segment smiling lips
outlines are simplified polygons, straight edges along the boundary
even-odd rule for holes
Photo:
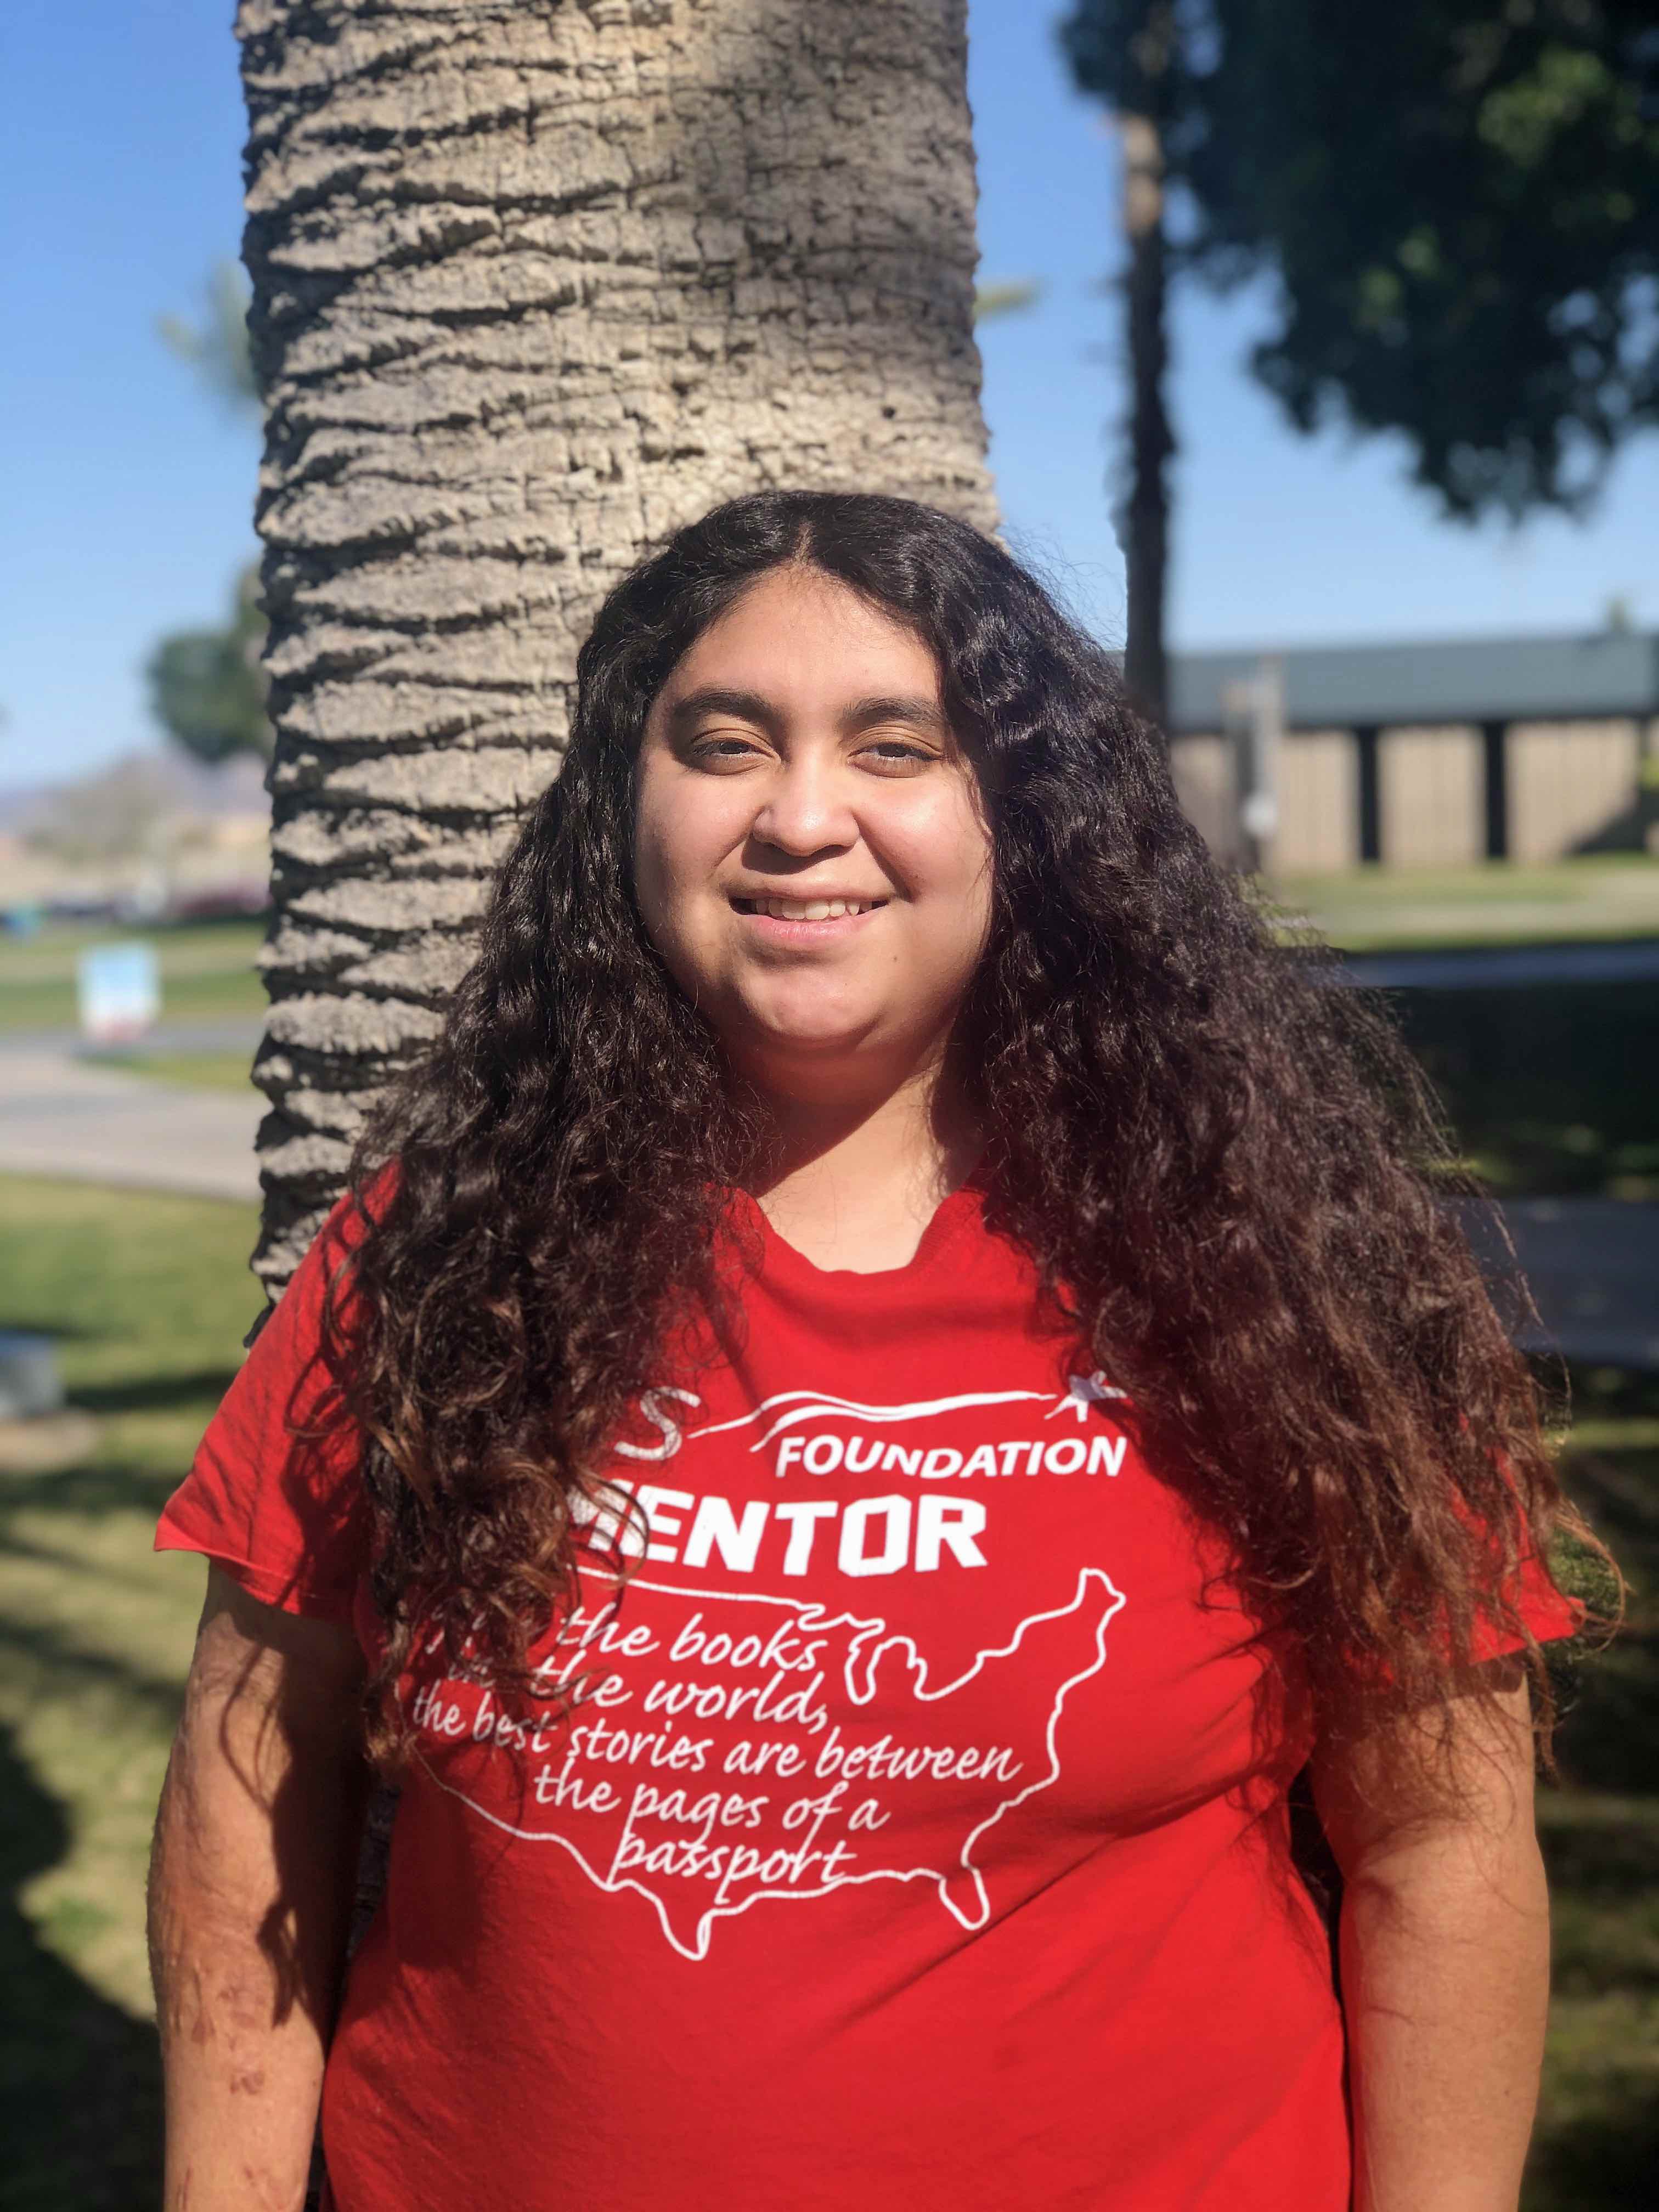
[[[888,902],[885,898],[823,897],[806,900],[769,897],[732,898],[732,904],[740,913],[787,921],[815,921],[858,916],[876,910]]]

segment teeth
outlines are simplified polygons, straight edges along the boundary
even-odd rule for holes
[[[878,902],[862,902],[837,899],[828,900],[792,901],[776,898],[766,898],[749,902],[752,910],[776,919],[811,921],[858,915],[868,911]]]

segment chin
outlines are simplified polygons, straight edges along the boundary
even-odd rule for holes
[[[794,1058],[817,1062],[852,1060],[869,1042],[880,1023],[877,1012],[858,1016],[842,1007],[834,1012],[754,1007],[744,1006],[728,1035],[765,1059]]]
[[[832,1025],[783,1024],[758,1025],[751,1033],[763,1051],[833,1060],[853,1058],[868,1041],[872,1024],[850,1029],[842,1024]]]

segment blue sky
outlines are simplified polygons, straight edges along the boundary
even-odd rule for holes
[[[12,0],[0,20],[0,277],[8,317],[0,360],[0,787],[78,770],[156,738],[144,709],[140,668],[158,635],[218,617],[235,567],[251,553],[255,434],[218,408],[154,335],[160,312],[196,313],[210,266],[239,246],[241,117],[229,0]],[[1430,501],[1407,486],[1396,445],[1296,437],[1241,368],[1264,301],[1194,295],[1177,306],[1173,401],[1181,434],[1170,630],[1177,645],[1264,644],[1595,627],[1614,594],[1645,624],[1659,625],[1659,435],[1626,453],[1601,509],[1585,527],[1553,520],[1472,532],[1438,522]],[[993,466],[1011,536],[1105,636],[1121,634],[1123,569],[1107,513],[1108,428],[1121,408],[1114,304],[1097,288],[1116,259],[1113,144],[1097,110],[1068,91],[1049,27],[1061,9],[1033,0],[970,0],[970,79],[981,168],[982,274],[1043,280],[1040,304],[982,332]]]

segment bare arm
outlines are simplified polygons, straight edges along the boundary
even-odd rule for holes
[[[365,1795],[358,1710],[364,1662],[350,1632],[257,1602],[220,1568],[210,1565],[207,1599],[157,1820],[149,1890],[149,1936],[165,2069],[167,2142],[164,2212],[298,2212],[304,2203],[325,2053],[338,1995]]]
[[[1457,1732],[1448,1776],[1458,1802],[1435,1787],[1419,1732],[1403,1723],[1316,1759],[1315,1784],[1319,1810],[1346,1879],[1340,1948],[1349,2044],[1356,2158],[1355,2212],[1515,2212],[1537,2094],[1548,1990],[1548,1898],[1533,1822],[1533,1751],[1528,1689],[1518,1662],[1497,1662],[1501,1711],[1480,1717],[1468,1699],[1456,1699]]]

